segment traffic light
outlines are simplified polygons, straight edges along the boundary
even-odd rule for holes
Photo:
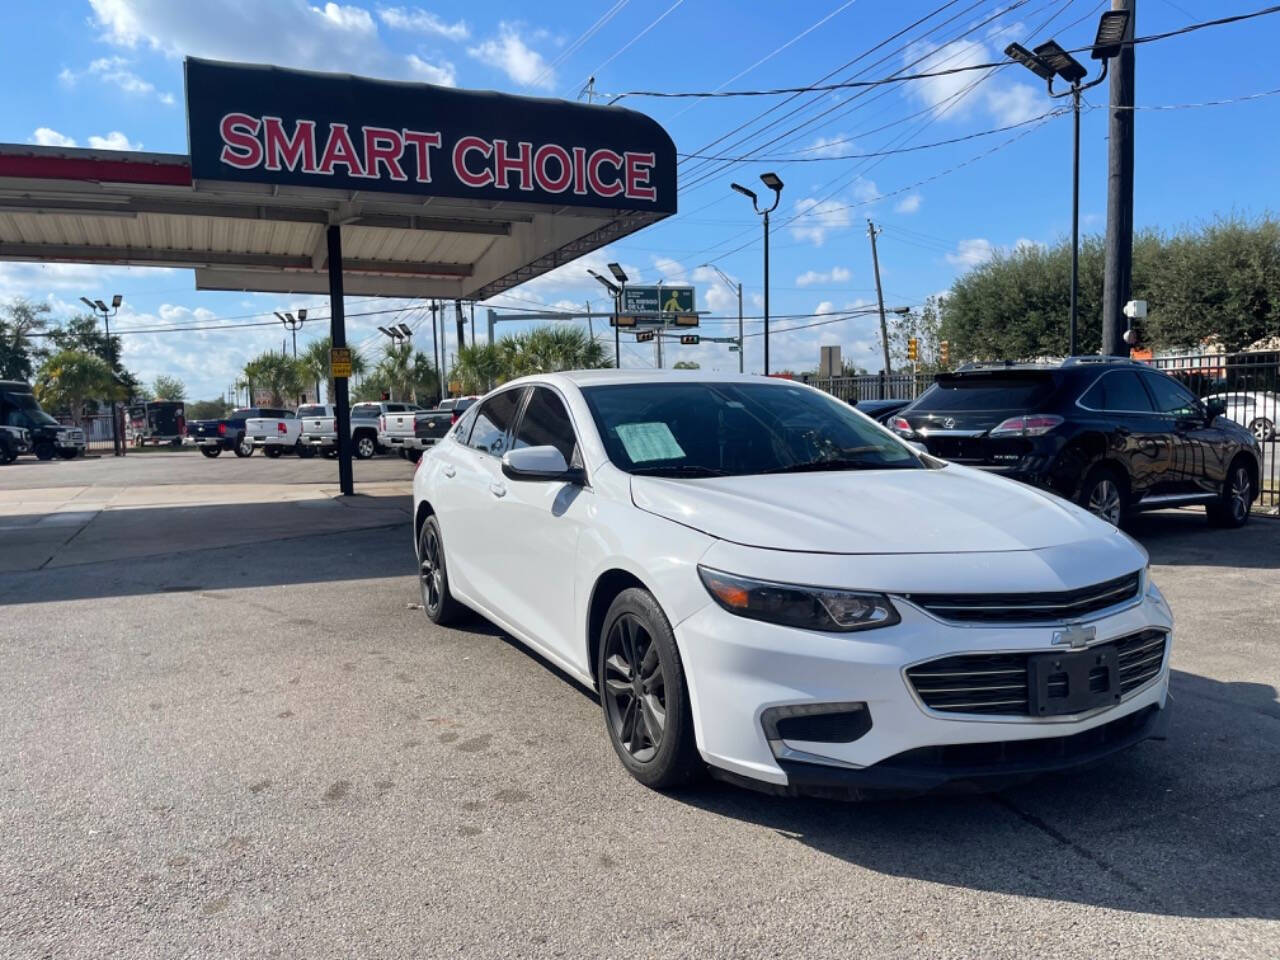
[[[914,337],[908,338],[907,349],[907,357],[912,363],[918,360],[918,340]]]
[[[939,357],[941,366],[945,367],[949,365],[949,341],[943,339],[939,344]]]
[[[682,335],[680,338],[681,345],[698,345],[700,342],[700,335]]]
[[[646,331],[639,331],[635,334],[637,342],[648,342],[653,340],[655,335],[655,331],[650,330]]]

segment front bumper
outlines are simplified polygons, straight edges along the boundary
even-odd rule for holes
[[[1092,761],[1155,734],[1167,700],[1172,618],[1158,590],[1149,583],[1138,603],[1090,619],[1098,645],[1154,627],[1170,634],[1158,674],[1115,705],[1080,714],[1049,717],[948,713],[930,710],[918,699],[905,674],[907,666],[962,653],[1053,652],[1053,633],[1064,625],[949,624],[896,597],[894,602],[903,620],[895,626],[854,634],[831,634],[790,629],[737,617],[710,603],[675,627],[689,686],[700,753],[716,774],[780,792],[834,792],[840,795],[861,795],[875,790],[922,794],[952,782],[998,782]],[[851,702],[865,704],[871,718],[870,730],[848,743],[777,740],[771,747],[761,717],[770,707]],[[1147,719],[1132,736],[1093,734],[1101,739],[1087,750],[1071,738],[1088,734],[1140,714]],[[983,763],[954,762],[965,753],[954,748],[971,748]],[[944,764],[928,757],[950,750]],[[1060,752],[1050,741],[1065,741]]]

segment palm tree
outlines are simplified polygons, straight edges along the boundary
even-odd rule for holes
[[[607,349],[580,329],[561,325],[546,325],[504,338],[498,342],[497,349],[501,366],[507,379],[528,374],[580,369],[595,369],[613,366],[613,360]]]
[[[458,381],[464,394],[481,394],[508,378],[508,372],[503,363],[503,355],[499,344],[474,344],[460,348],[455,359],[455,364],[450,374],[450,379]]]
[[[437,392],[438,381],[435,369],[429,358],[422,351],[415,351],[411,343],[405,342],[395,343],[389,342],[384,346],[383,355],[374,374],[398,400],[418,402],[428,396],[434,397]]]
[[[279,353],[268,352],[258,356],[245,365],[243,383],[249,387],[251,394],[256,390],[269,391],[271,406],[281,407],[292,404],[303,391],[306,380],[306,372],[301,362]]]
[[[330,360],[332,340],[327,336],[311,342],[299,357],[299,362],[303,365],[306,377],[315,383],[316,401],[320,401],[320,385],[322,381],[327,385],[326,401],[333,404],[335,395],[334,382],[331,375]],[[359,353],[353,350],[351,357],[352,377],[357,378],[364,376],[367,371],[367,363]]]
[[[87,402],[101,398],[119,399],[120,390],[109,365],[97,355],[77,350],[62,350],[48,358],[41,366],[37,374],[35,389],[37,397],[42,404],[56,410],[66,410],[78,426],[81,422]]]

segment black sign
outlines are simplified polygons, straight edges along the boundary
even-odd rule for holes
[[[667,214],[676,212],[675,150],[669,135],[651,118],[625,109],[270,67],[188,59],[185,66],[189,145],[193,180],[200,181],[248,182],[654,212]]]

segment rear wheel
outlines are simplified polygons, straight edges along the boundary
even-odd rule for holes
[[[373,457],[377,451],[377,445],[376,440],[371,434],[364,434],[355,438],[355,454],[358,459],[369,459]]]
[[[242,458],[252,457],[254,451],[254,446],[252,440],[246,436],[242,436],[238,442],[234,450],[236,456]]]
[[[263,452],[266,457],[274,459],[280,457],[282,453],[282,449],[278,446],[272,445],[264,445]]]
[[[80,452],[78,448],[70,448],[68,449],[62,449],[58,450],[58,456],[65,460],[71,460],[76,458]]]
[[[1254,496],[1252,476],[1247,466],[1238,459],[1231,465],[1218,500],[1207,505],[1206,510],[1210,522],[1217,527],[1234,528],[1242,526],[1248,521]]]
[[[1092,469],[1086,477],[1078,499],[1079,504],[1090,512],[1114,526],[1119,526],[1125,507],[1124,487],[1118,473],[1110,467],[1100,465]]]
[[[702,765],[696,746],[687,688],[673,631],[654,597],[642,588],[630,588],[617,595],[604,619],[597,678],[606,728],[611,742],[622,764],[640,783],[655,789],[669,789],[690,782]]]
[[[6,443],[0,442],[0,465],[11,463],[16,459],[16,454],[12,448]]]
[[[326,448],[324,451],[323,456],[328,459],[334,459],[338,457],[339,451],[335,448]]]
[[[211,458],[217,458],[222,452],[221,448],[217,446],[201,446],[200,449],[201,453],[206,457]]]
[[[466,608],[451,596],[440,528],[436,518],[433,514],[427,518],[420,531],[418,549],[420,589],[423,607],[429,619],[440,625],[447,625],[456,622],[465,615]]]
[[[416,449],[405,449],[404,454],[406,459],[415,464],[419,462],[422,456],[423,451]]]
[[[295,452],[300,458],[307,459],[314,457],[316,452],[312,446],[300,442],[295,445]]]
[[[46,461],[53,459],[55,455],[55,449],[52,443],[48,441],[40,441],[35,444],[33,451],[35,455],[39,460]]]
[[[1275,436],[1275,424],[1267,418],[1258,418],[1251,423],[1249,428],[1258,442],[1261,443],[1271,439]]]

